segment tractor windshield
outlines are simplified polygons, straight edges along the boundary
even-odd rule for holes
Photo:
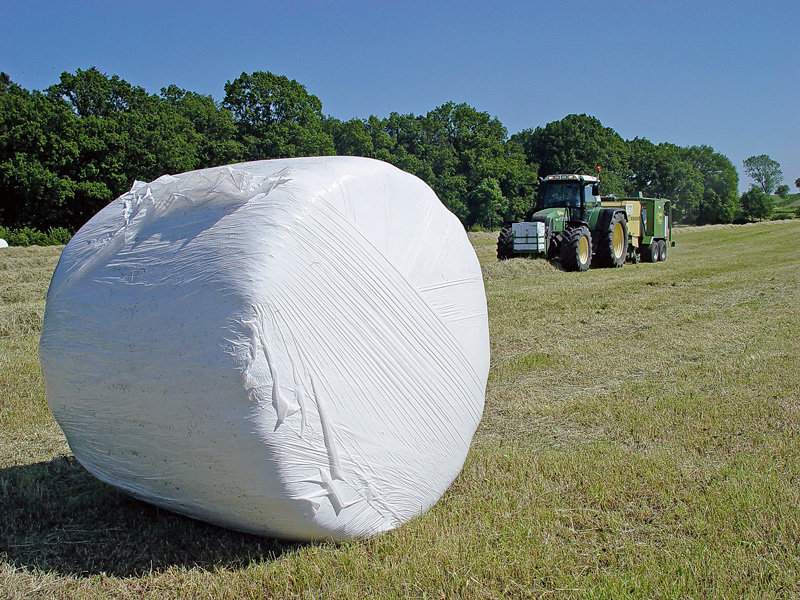
[[[581,187],[580,183],[576,181],[554,182],[551,181],[547,183],[542,200],[542,208],[548,208],[565,207],[576,208],[580,208],[580,197]]]

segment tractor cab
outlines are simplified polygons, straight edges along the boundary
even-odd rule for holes
[[[572,174],[557,174],[541,178],[536,202],[526,216],[526,221],[539,221],[547,223],[555,232],[563,229],[562,223],[573,221],[587,221],[586,212],[600,206],[599,185],[599,179],[593,176]]]
[[[587,207],[593,208],[600,204],[599,191],[599,181],[596,177],[584,175],[572,175],[561,174],[548,176],[541,181],[537,205],[538,210],[554,208],[571,208],[576,214],[585,211]]]

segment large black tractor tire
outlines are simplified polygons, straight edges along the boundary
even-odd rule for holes
[[[642,245],[641,250],[641,257],[644,262],[648,262],[650,263],[657,262],[659,254],[657,241],[653,241],[650,245]]]
[[[659,261],[665,261],[667,256],[667,245],[665,240],[659,240],[658,245],[659,243]]]
[[[586,271],[590,267],[592,252],[592,244],[590,230],[584,226],[570,228],[562,234],[560,259],[562,267],[567,271]]]
[[[596,260],[597,266],[612,268],[622,267],[625,263],[628,250],[628,231],[626,222],[622,213],[616,213],[612,218],[607,229],[603,232],[599,232],[600,238],[598,244],[596,255]]]
[[[498,260],[505,260],[513,257],[513,233],[511,227],[507,227],[502,229],[499,235],[497,245],[497,254]]]

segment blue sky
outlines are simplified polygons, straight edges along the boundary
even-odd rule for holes
[[[511,133],[542,125],[574,112],[594,115],[625,138],[640,137],[687,146],[705,144],[728,156],[740,172],[742,191],[751,183],[742,173],[742,159],[764,153],[781,163],[787,185],[800,176],[800,2],[796,0],[705,2],[662,1],[462,2],[309,2],[109,1],[1,0],[0,68],[26,89],[43,89],[58,81],[61,72],[96,67],[155,93],[171,83],[222,100],[225,83],[244,72],[264,70],[294,78],[322,100],[324,113],[342,119],[396,112],[422,114],[447,101],[463,102],[499,118]]]

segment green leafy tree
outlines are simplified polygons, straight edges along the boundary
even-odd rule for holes
[[[113,179],[123,181],[127,187],[134,177],[151,179],[170,172],[179,172],[193,168],[197,164],[196,149],[197,137],[189,120],[180,116],[172,106],[155,95],[148,94],[143,88],[129,84],[115,75],[110,77],[93,68],[85,71],[78,70],[75,74],[63,73],[60,82],[47,90],[51,98],[64,100],[79,117],[95,158],[98,151],[118,161],[121,165],[105,165],[111,172],[121,167],[124,174],[114,173]]]
[[[52,98],[62,97],[78,117],[108,117],[113,118],[122,112],[134,110],[141,107],[146,101],[148,94],[143,88],[131,85],[116,75],[109,76],[92,67],[86,70],[78,69],[74,74],[66,72],[61,74],[59,83],[52,86],[47,90]]]
[[[151,180],[162,175],[239,160],[243,150],[235,140],[235,127],[231,113],[219,109],[210,98],[187,92],[171,86],[158,97],[115,76],[108,76],[94,68],[61,75],[59,83],[52,86],[44,93],[27,91],[0,77],[0,219],[9,226],[32,226],[43,230],[53,226],[67,226],[74,231],[112,199],[130,188],[134,179]]]
[[[786,184],[782,184],[776,187],[775,193],[782,199],[787,199],[790,191],[790,187]]]
[[[173,84],[161,90],[161,96],[167,104],[173,108],[179,116],[189,121],[198,137],[195,138],[198,169],[228,164],[240,161],[244,153],[244,146],[236,140],[237,128],[232,113],[214,101],[212,97],[181,89]]]
[[[508,141],[507,131],[498,119],[467,105],[448,102],[429,112],[422,121],[426,137],[427,158],[435,175],[434,188],[453,202],[453,192],[459,189],[462,182],[466,190],[467,212],[465,224],[491,227],[504,221],[520,217],[532,200],[536,173],[526,162],[524,153],[519,145]],[[502,200],[495,197],[495,183],[501,192]],[[492,201],[492,206],[481,206],[483,200]]]
[[[332,117],[326,117],[323,122],[323,127],[326,133],[331,136],[334,145],[336,155],[374,157],[374,149],[372,136],[367,121],[359,119],[353,119],[343,122]]]
[[[689,215],[689,222],[700,224],[723,223],[731,223],[736,216],[739,209],[738,184],[738,175],[734,166],[727,157],[714,151],[710,146],[691,146],[683,150],[684,155],[702,177],[703,189],[702,195],[695,214]]]
[[[768,155],[763,154],[756,156],[752,156],[744,160],[743,163],[745,174],[756,182],[765,194],[772,194],[783,178],[783,174],[779,163],[770,158]]]
[[[308,93],[305,87],[296,81],[267,72],[257,71],[251,74],[243,73],[236,79],[225,84],[225,96],[222,106],[233,114],[237,126],[238,140],[244,147],[244,159],[251,160],[302,156],[331,155],[334,150],[332,137],[323,129],[322,103],[316,96]]]
[[[799,190],[800,190],[800,178],[797,178],[794,183],[796,188]]]
[[[84,71],[79,70],[74,74],[62,73],[60,82],[46,90],[53,103],[64,103],[79,119],[79,157],[64,171],[82,186],[83,197],[75,199],[73,225],[80,225],[110,200],[129,189],[134,180],[152,180],[166,173],[179,173],[197,168],[200,164],[199,148],[202,136],[197,133],[192,122],[167,100],[148,93],[141,87],[131,85],[115,75],[110,77],[93,68]]]
[[[678,222],[695,222],[703,198],[704,178],[702,174],[692,163],[685,149],[675,145],[666,143],[655,145],[645,139],[637,138],[627,142],[629,162],[632,176],[626,186],[626,194],[634,196],[641,192],[647,197],[669,198],[675,201],[675,217]]]
[[[78,118],[63,104],[54,102],[39,92],[29,92],[9,80],[8,84],[0,86],[0,220],[8,227],[36,227],[42,229],[53,226],[72,225],[74,221],[74,199],[89,191],[67,173],[79,156],[80,139]]]
[[[504,196],[497,180],[490,178],[486,178],[477,185],[472,191],[469,198],[473,224],[485,228],[491,229],[500,224],[504,221],[504,216],[508,210],[508,199]]]
[[[748,219],[768,219],[772,216],[774,208],[773,199],[756,186],[752,186],[749,190],[742,195],[741,200],[742,216]]]
[[[543,176],[558,173],[573,173],[594,174],[596,166],[602,166],[602,190],[604,194],[624,194],[626,185],[632,176],[628,163],[627,150],[624,140],[612,129],[604,126],[596,117],[572,114],[534,130],[527,129],[511,137],[523,148],[529,164],[538,166],[538,175]]]

